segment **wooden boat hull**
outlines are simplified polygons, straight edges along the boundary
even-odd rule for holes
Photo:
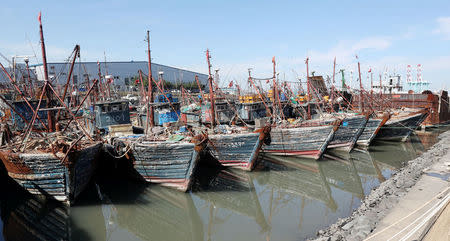
[[[368,120],[368,117],[360,115],[356,116],[348,117],[343,120],[340,125],[333,138],[328,145],[327,149],[332,149],[344,151],[349,152],[352,150],[361,134],[362,134],[365,128],[366,124]]]
[[[265,140],[269,137],[270,129],[268,128],[263,128],[254,133],[238,134],[231,134],[211,135],[209,136],[208,149],[213,157],[214,157],[224,166],[241,169],[248,171],[252,171],[257,161],[259,153]]]
[[[367,123],[362,133],[359,137],[356,144],[359,146],[368,147],[375,138],[377,134],[383,125],[388,121],[389,117],[390,116],[386,115],[381,118],[370,118],[367,122]]]
[[[139,142],[132,145],[131,144],[130,155],[135,173],[139,179],[143,179],[147,182],[160,184],[163,186],[170,187],[185,192],[189,190],[192,184],[194,171],[197,166],[200,156],[200,152],[203,152],[203,144],[198,144],[182,142],[174,142],[164,141],[162,142]]]
[[[68,155],[67,161],[62,163],[65,154],[58,152],[57,154],[40,152],[30,153],[13,153],[7,150],[0,150],[0,157],[7,171],[9,176],[25,189],[32,194],[49,196],[59,201],[65,202],[70,205],[74,202],[76,198],[86,187],[94,173],[97,167],[97,159],[103,143],[98,143],[83,148]]]
[[[402,118],[394,119],[390,119],[380,130],[376,136],[376,140],[400,141],[406,141],[413,131],[417,129],[425,119],[428,115],[428,111],[424,112],[416,113]]]
[[[266,145],[262,148],[264,153],[287,156],[298,156],[308,158],[319,159],[332,139],[338,127],[334,125],[325,125],[323,126],[301,127],[283,128],[279,127],[271,129],[271,141],[270,145]]]

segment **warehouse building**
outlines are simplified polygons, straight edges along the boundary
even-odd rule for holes
[[[107,77],[111,79],[116,90],[125,91],[130,90],[135,84],[134,79],[139,76],[138,71],[141,70],[146,75],[148,71],[148,62],[144,61],[130,61],[126,62],[122,61],[116,62],[99,62],[102,78]],[[154,63],[152,63],[152,75],[157,81],[160,77],[166,82],[170,82],[174,84],[189,83],[195,81],[195,76],[197,75],[201,84],[205,85],[207,84],[208,76],[204,74],[182,69]],[[79,86],[83,86],[87,79],[91,80],[99,78],[98,62],[78,62],[74,65],[74,69],[71,81]],[[64,62],[47,63],[49,76],[53,83],[63,84],[67,81],[67,77],[70,67],[70,63]],[[43,64],[32,66],[39,81],[43,81],[44,77]]]

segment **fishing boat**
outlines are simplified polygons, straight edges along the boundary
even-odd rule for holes
[[[24,125],[16,125],[16,134],[8,137],[4,145],[0,146],[0,159],[3,163],[9,176],[30,193],[55,199],[71,205],[88,184],[97,166],[97,158],[103,143],[88,133],[79,122],[76,115],[83,102],[74,114],[67,106],[64,101],[67,92],[68,82],[61,98],[49,80],[41,20],[39,16],[41,45],[42,50],[45,82],[39,99],[34,107],[25,96],[25,90],[21,90],[2,65],[0,66],[25,103],[21,108],[15,109],[17,105],[5,102],[15,114],[22,119]],[[78,44],[74,50],[72,66],[75,62],[79,48]],[[68,120],[60,118],[60,112],[65,113],[72,118]],[[90,95],[91,87],[84,100]],[[40,123],[37,131],[35,123]],[[67,79],[71,79],[71,71]],[[46,101],[42,102],[45,94]],[[42,109],[44,102],[47,105]],[[57,107],[56,103],[62,105]],[[26,124],[27,128],[23,130]]]
[[[114,139],[113,143],[119,151],[119,155],[124,157],[131,162],[133,170],[133,175],[139,179],[147,182],[160,184],[163,186],[171,187],[184,192],[188,191],[192,185],[194,171],[206,146],[206,139],[201,136],[190,137],[179,135],[170,136],[167,138],[154,138],[144,135],[129,135],[120,137]],[[155,136],[164,134],[160,132],[155,134]]]
[[[266,126],[253,132],[242,130],[242,128],[230,127],[229,129],[234,129],[236,133],[224,134],[216,134],[208,136],[208,149],[212,155],[214,157],[224,166],[236,168],[248,171],[253,170],[258,159],[258,156],[264,143],[269,141],[270,127]],[[235,132],[231,130],[230,132]]]
[[[111,131],[110,136],[110,142],[117,154],[131,164],[131,172],[134,177],[149,183],[155,183],[185,192],[190,189],[193,179],[193,175],[199,161],[200,157],[206,146],[207,137],[201,134],[196,135],[189,129],[185,126],[176,125],[164,127],[155,126],[154,118],[154,112],[152,83],[149,87],[147,102],[148,111],[150,118],[146,119],[146,124],[142,123],[144,134],[129,134],[133,132],[131,124],[119,126],[110,126],[110,129],[121,129],[117,132]],[[161,93],[165,93],[162,87],[152,78],[151,63],[151,58],[148,54],[149,62],[149,83],[154,82]],[[163,94],[167,108],[171,108],[176,113],[178,121],[179,111],[174,106],[170,98],[165,94]],[[148,53],[150,54],[150,47],[148,43]],[[149,39],[149,32],[147,32],[147,39]],[[163,102],[158,99],[158,103]]]
[[[352,150],[361,134],[362,134],[364,130],[369,117],[366,115],[351,115],[345,116],[344,113],[344,118],[335,134],[330,142],[327,147],[327,149],[331,149],[340,150],[348,152]]]
[[[263,151],[265,155],[299,156],[308,158],[319,159],[322,155],[338,129],[341,121],[334,118],[329,118],[333,121],[320,119],[311,120],[311,108],[308,104],[308,117],[291,121],[287,121],[281,101],[282,97],[278,90],[276,78],[276,67],[275,56],[272,60],[273,66],[273,76],[266,80],[272,80],[272,88],[269,92],[271,97],[271,101],[272,107],[270,111],[272,118],[272,126],[270,136],[270,145],[263,145]],[[253,85],[252,77],[249,75],[249,80]],[[308,78],[308,88],[309,86],[309,75]],[[259,92],[258,88],[254,88]],[[308,99],[311,100],[310,96]]]
[[[214,85],[213,78],[211,74],[211,67],[209,51],[207,49],[207,61],[209,73],[208,79],[210,87],[208,102],[204,103],[207,108],[202,108],[202,120],[205,115],[211,126],[210,133],[208,136],[208,150],[212,156],[224,166],[242,169],[250,172],[254,167],[258,158],[258,155],[265,141],[267,141],[270,133],[270,127],[266,126],[259,128],[252,132],[247,128],[243,128],[235,126],[217,125],[223,122],[218,112],[225,113],[224,110],[227,110],[226,113],[233,113],[226,116],[238,116],[238,113],[233,102],[224,97],[218,102],[216,102],[216,97],[217,93],[214,93]],[[214,107],[218,107],[222,106],[224,107],[218,110]],[[232,119],[227,122],[230,123]],[[220,105],[215,104],[220,103]]]
[[[414,111],[401,110],[392,114],[390,119],[385,123],[377,134],[376,137],[377,140],[402,141],[406,141],[413,131],[414,131],[419,127],[429,114],[428,109],[422,109],[424,110]]]
[[[322,155],[338,129],[340,128],[341,122],[337,120],[331,123],[318,120],[310,120],[308,121],[300,122],[296,124],[289,124],[279,125],[272,127],[270,135],[271,137],[270,145],[263,146],[263,152],[269,154],[287,156],[296,156],[308,158],[319,159]]]
[[[377,134],[385,123],[389,120],[390,117],[388,113],[386,113],[380,116],[375,116],[377,115],[370,116],[363,131],[359,137],[356,144],[363,147],[368,147],[372,142],[375,138]]]
[[[0,158],[4,165],[9,176],[25,189],[33,194],[49,196],[59,201],[65,202],[70,205],[83,190],[87,186],[97,167],[97,159],[103,143],[89,140],[72,139],[72,142],[65,142],[67,136],[47,135],[46,140],[38,141],[37,138],[30,144],[32,148],[28,148],[24,150],[20,150],[13,144],[4,145],[0,149]],[[48,141],[53,139],[55,141]]]

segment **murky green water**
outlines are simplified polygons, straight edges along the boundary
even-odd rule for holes
[[[350,215],[360,204],[360,200],[381,182],[390,176],[395,169],[401,167],[403,162],[410,160],[421,154],[437,142],[441,129],[412,136],[411,140],[405,143],[378,142],[367,151],[354,151],[350,154],[336,152],[318,161],[294,158],[265,159],[253,173],[229,170],[220,171],[204,167],[199,170],[199,177],[191,193],[182,193],[153,185],[147,186],[116,176],[98,177],[95,182],[81,197],[74,207],[67,208],[52,201],[37,200],[24,193],[10,180],[2,181],[1,212],[1,236],[6,240],[31,240],[38,239],[49,240],[53,239],[60,240],[301,240],[314,236],[317,231],[335,222],[338,218]]]

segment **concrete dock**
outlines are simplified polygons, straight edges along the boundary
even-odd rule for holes
[[[450,130],[439,135],[440,141],[416,159],[410,161],[390,178],[381,184],[362,200],[361,206],[349,217],[341,219],[327,229],[318,231],[317,240],[416,240],[450,240]]]
[[[379,223],[371,235],[365,240],[401,240],[405,237],[405,240],[420,240],[425,237],[429,240],[450,240],[450,209],[447,201],[439,210],[439,204],[449,197],[450,193],[450,184],[449,180],[450,174],[450,152],[441,158],[441,160],[425,170],[424,174],[412,188],[399,201]],[[431,213],[436,209],[436,214]]]

